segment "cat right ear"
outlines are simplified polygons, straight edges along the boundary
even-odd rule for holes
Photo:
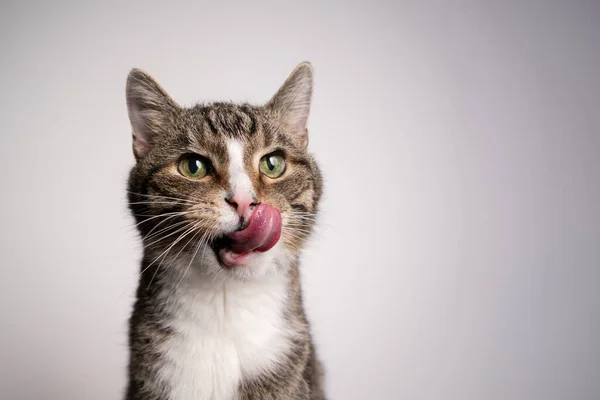
[[[148,74],[138,69],[133,69],[130,73],[127,79],[126,90],[126,97],[128,112],[133,132],[133,151],[137,160],[143,158],[149,150],[155,136],[165,131],[170,120],[169,115],[175,112],[178,106],[158,83]]]
[[[273,112],[284,122],[291,137],[304,148],[308,145],[308,134],[307,125],[311,103],[313,83],[313,70],[310,62],[304,62],[299,64],[280,88],[267,104],[266,107]]]

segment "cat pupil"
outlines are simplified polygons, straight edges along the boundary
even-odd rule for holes
[[[189,163],[189,169],[192,174],[195,174],[198,170],[200,167],[200,161],[196,159],[192,159]]]
[[[275,167],[275,165],[271,162],[273,161],[271,161],[273,157],[268,157],[267,159],[267,163],[269,170],[273,170]]]

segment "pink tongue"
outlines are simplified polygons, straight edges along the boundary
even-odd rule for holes
[[[282,224],[281,215],[278,209],[265,204],[260,204],[255,208],[248,225],[244,230],[234,232],[228,236],[233,242],[230,249],[237,253],[246,253],[252,251],[265,252],[272,248],[277,242],[281,235]]]

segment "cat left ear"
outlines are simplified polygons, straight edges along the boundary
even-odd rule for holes
[[[278,117],[282,119],[292,137],[303,147],[308,146],[308,136],[307,125],[312,97],[313,83],[313,69],[310,63],[304,62],[298,65],[278,91],[267,104],[266,108],[273,112]]]
[[[126,87],[126,97],[129,116],[133,132],[133,151],[137,160],[143,158],[149,150],[155,136],[166,130],[170,119],[169,115],[175,112],[178,106],[158,83],[148,74],[138,69],[133,69],[128,76]]]

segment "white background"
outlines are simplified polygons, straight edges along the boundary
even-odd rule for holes
[[[487,6],[455,2],[346,3],[334,5],[300,2],[259,4],[255,1],[238,4],[194,1],[181,5],[147,2],[99,5],[15,2],[0,5],[0,266],[0,399],[120,399],[125,384],[126,330],[141,250],[125,206],[126,175],[133,162],[124,94],[125,78],[133,66],[152,73],[180,104],[217,100],[266,102],[299,61],[313,62],[316,82],[310,125],[310,148],[320,162],[327,182],[319,233],[305,254],[303,267],[307,307],[328,376],[328,393],[333,400],[408,399],[600,399],[600,26],[599,2],[506,1]]]

